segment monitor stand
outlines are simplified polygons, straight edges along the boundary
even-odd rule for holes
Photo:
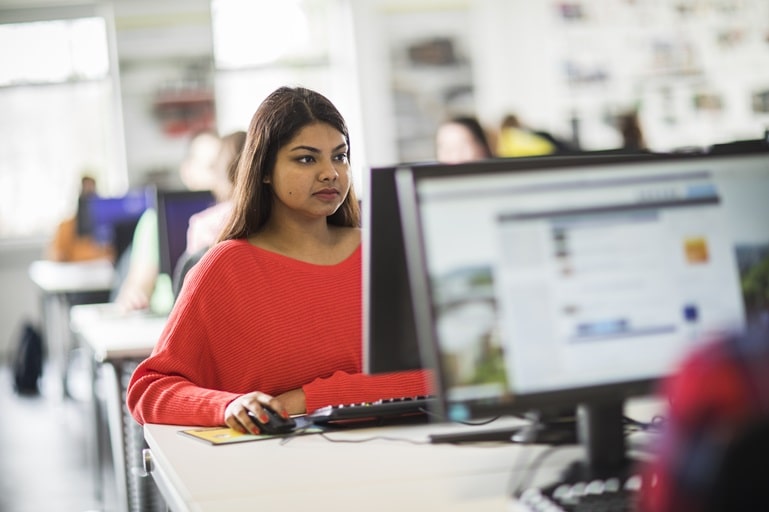
[[[515,499],[519,499],[524,503],[536,504],[536,510],[544,510],[552,505],[558,510],[633,510],[634,492],[643,488],[645,484],[634,473],[637,469],[636,463],[627,456],[624,433],[624,403],[620,400],[606,402],[581,404],[577,410],[577,428],[580,445],[585,448],[585,458],[569,465],[555,482],[549,482],[543,486],[520,488],[514,492]]]
[[[563,473],[561,481],[566,483],[618,477],[623,481],[630,476],[635,466],[635,462],[627,456],[624,429],[624,403],[620,401],[599,403],[589,403],[580,405],[577,410],[577,431],[579,442],[585,449],[586,454],[584,460],[573,463]]]
[[[477,430],[443,434],[433,434],[429,436],[432,444],[445,443],[455,444],[485,442],[501,442],[558,445],[573,444],[578,443],[576,408],[559,408],[531,411],[524,416],[531,420],[531,424],[497,429],[490,429],[479,426]]]

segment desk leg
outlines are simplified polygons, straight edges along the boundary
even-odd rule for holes
[[[125,426],[123,412],[123,389],[121,377],[122,367],[121,363],[107,363],[102,365],[105,388],[111,450],[116,489],[118,512],[129,512],[128,479],[124,438]]]
[[[111,448],[113,461],[119,512],[152,512],[166,509],[163,499],[149,474],[143,474],[142,451],[146,447],[142,427],[131,418],[125,405],[125,384],[136,364],[136,361],[111,361],[103,364],[108,417]]]
[[[106,494],[103,491],[104,481],[102,471],[102,463],[104,459],[104,437],[105,433],[104,424],[102,416],[102,409],[97,390],[99,365],[94,356],[89,350],[89,358],[90,396],[89,411],[92,420],[91,424],[90,443],[88,444],[90,451],[90,456],[93,467],[94,474],[95,496],[98,501],[103,503]]]
[[[55,372],[55,378],[59,387],[56,394],[63,398],[69,398],[67,376],[69,361],[69,339],[70,333],[68,317],[68,302],[62,294],[43,294],[43,327],[49,365]]]

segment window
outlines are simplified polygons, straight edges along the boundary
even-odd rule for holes
[[[115,183],[118,174],[117,124],[115,120],[114,93],[110,72],[106,22],[102,17],[86,16],[73,18],[0,24],[0,47],[20,50],[0,53],[0,110],[4,113],[0,125],[0,182],[0,239],[49,235],[60,220],[74,212],[81,175],[87,173],[96,177],[99,191],[105,194]]]

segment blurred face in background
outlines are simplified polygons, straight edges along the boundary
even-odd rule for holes
[[[452,164],[465,162],[487,158],[488,154],[483,146],[468,128],[458,123],[446,123],[439,127],[436,133],[436,158],[439,162]]]
[[[221,147],[221,139],[213,133],[204,132],[194,137],[190,142],[187,155],[180,167],[180,176],[183,183],[189,190],[213,190],[217,179],[216,163]]]

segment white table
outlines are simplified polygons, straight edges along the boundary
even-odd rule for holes
[[[109,260],[99,260],[84,262],[68,263],[40,260],[32,263],[28,270],[29,277],[42,293],[43,336],[48,350],[48,359],[53,363],[51,367],[57,372],[57,379],[60,384],[62,397],[68,397],[68,372],[70,351],[73,349],[69,325],[69,309],[71,305],[69,298],[72,294],[82,294],[96,292],[109,292],[113,284],[114,268]]]
[[[102,457],[100,440],[103,432],[102,417],[97,394],[97,382],[102,383],[107,412],[109,438],[119,506],[122,512],[136,509],[137,505],[131,502],[142,498],[135,496],[137,483],[131,469],[138,464],[143,446],[136,446],[135,436],[141,441],[141,430],[125,409],[125,382],[136,364],[151,353],[166,323],[166,317],[142,313],[123,313],[113,304],[74,305],[69,313],[72,330],[91,354],[92,406],[94,438],[93,452],[96,474],[97,490],[102,487],[100,467]]]
[[[486,427],[471,427],[447,424],[434,424],[372,428],[331,433],[329,437],[338,440],[358,440],[378,438],[358,443],[334,443],[318,435],[297,436],[284,445],[277,439],[218,446],[212,446],[179,433],[186,427],[145,424],[144,433],[149,447],[148,466],[169,507],[176,512],[211,512],[225,510],[403,510],[482,511],[517,510],[519,505],[511,499],[511,491],[528,472],[533,461],[548,446],[492,443],[466,445],[414,444],[407,442],[426,443],[429,434],[486,428],[497,428],[519,424],[521,420],[501,419]],[[581,447],[573,445],[556,450],[537,466],[533,484],[541,485],[555,480],[569,463],[581,458],[584,452]],[[636,418],[649,420],[649,415]]]

